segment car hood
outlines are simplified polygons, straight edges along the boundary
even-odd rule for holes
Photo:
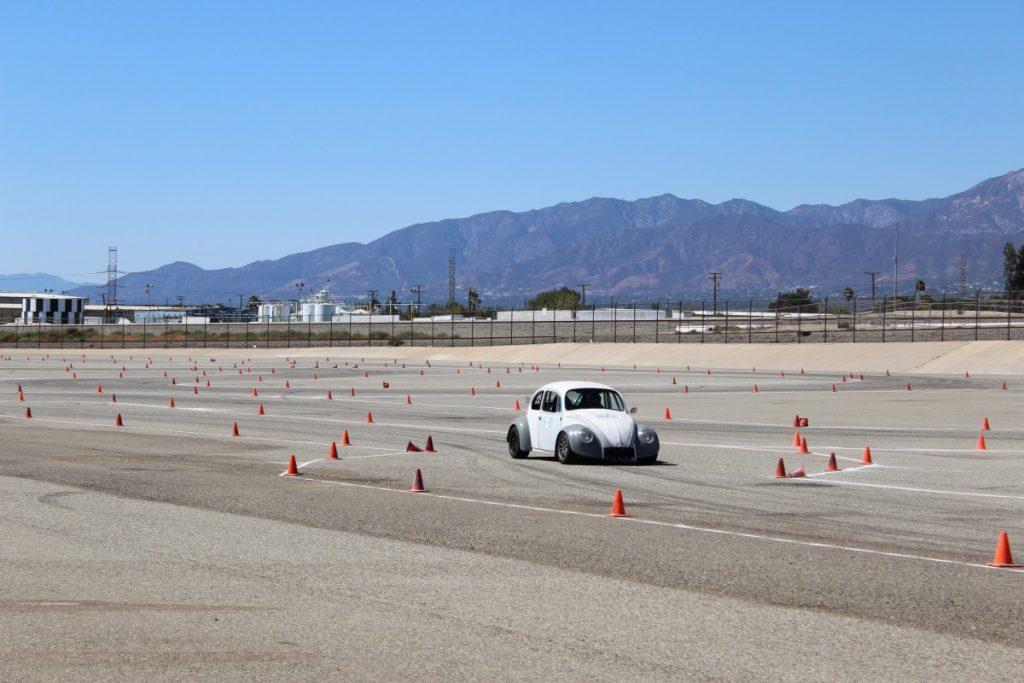
[[[586,427],[596,434],[604,446],[611,447],[622,447],[631,445],[635,429],[635,420],[626,412],[601,409],[586,409],[571,412],[571,419],[581,425]]]

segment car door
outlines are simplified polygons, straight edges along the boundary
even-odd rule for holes
[[[561,401],[559,395],[553,391],[546,391],[543,398],[538,421],[539,425],[537,445],[539,449],[553,452],[557,435],[561,429]]]
[[[546,391],[540,390],[532,397],[527,413],[527,419],[530,432],[531,444],[534,449],[542,449],[541,442],[541,435],[543,424],[543,418],[542,405]]]

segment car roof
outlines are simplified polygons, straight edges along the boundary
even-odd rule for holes
[[[604,384],[586,381],[558,381],[542,386],[536,391],[544,390],[548,390],[563,394],[567,391],[573,389],[589,388],[594,389],[601,389],[617,391],[609,386]]]

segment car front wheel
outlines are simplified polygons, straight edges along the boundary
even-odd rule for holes
[[[558,461],[563,464],[570,464],[576,461],[576,455],[573,451],[570,445],[568,437],[564,432],[558,435],[556,442],[555,454]]]
[[[508,447],[510,456],[514,459],[522,459],[527,457],[529,452],[521,449],[520,438],[518,430],[516,426],[512,426],[509,431],[507,437]]]

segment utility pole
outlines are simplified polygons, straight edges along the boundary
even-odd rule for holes
[[[416,307],[417,313],[420,309],[421,303],[421,297],[424,286],[423,284],[417,283],[410,291],[411,293],[416,294]]]
[[[591,285],[587,283],[582,283],[578,284],[578,286],[582,292],[581,305],[584,306],[586,305],[586,288]]]
[[[719,281],[721,277],[721,272],[708,272],[709,277],[713,282],[713,315],[717,315],[717,293],[719,286]]]
[[[144,290],[147,296],[147,306],[151,306],[151,291],[154,286],[152,283],[148,283],[144,286]]]
[[[871,294],[872,302],[874,303],[876,296],[876,277],[882,273],[875,271],[867,271],[864,273],[871,278]]]
[[[895,228],[895,236],[894,255],[893,260],[894,264],[893,287],[893,294],[894,300],[897,295],[898,281],[898,269],[899,247],[899,222],[897,222]]]

